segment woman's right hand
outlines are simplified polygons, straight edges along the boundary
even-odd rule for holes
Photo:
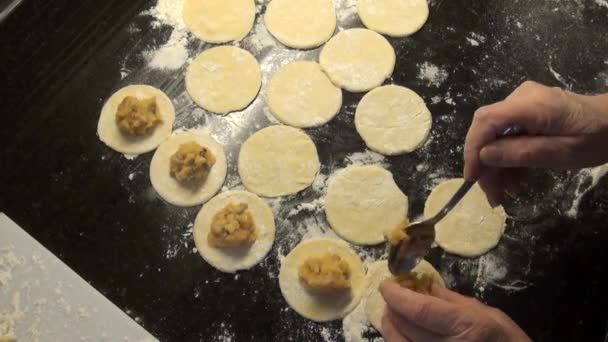
[[[499,205],[503,200],[505,191],[516,190],[527,178],[527,169],[535,168],[575,169],[603,164],[608,161],[608,95],[588,96],[580,95],[556,88],[551,88],[529,81],[524,83],[503,101],[479,109],[476,113],[466,138],[464,153],[465,164],[464,175],[467,180],[478,180],[493,206]],[[511,124],[519,125],[526,131],[526,135],[497,140],[497,134]]]

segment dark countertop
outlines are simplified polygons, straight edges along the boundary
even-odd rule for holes
[[[314,188],[283,200],[275,212],[278,225],[277,245],[262,264],[237,276],[219,273],[204,262],[193,249],[188,226],[200,208],[177,209],[157,198],[151,188],[147,172],[152,153],[129,160],[105,147],[96,136],[97,119],[104,100],[120,87],[132,83],[146,83],[161,88],[175,101],[179,124],[184,127],[203,125],[226,138],[226,130],[239,130],[224,141],[231,161],[228,186],[238,186],[235,163],[239,145],[256,129],[269,124],[260,98],[246,113],[220,117],[205,114],[184,97],[183,68],[175,72],[148,70],[141,52],[167,41],[171,27],[151,27],[151,17],[138,14],[154,5],[154,1],[26,0],[0,26],[2,87],[0,137],[0,208],[90,283],[162,341],[214,341],[233,334],[236,341],[261,340],[321,340],[322,327],[336,340],[342,340],[341,321],[321,325],[306,321],[287,307],[278,290],[278,248],[287,251],[302,237],[292,229],[300,222],[325,222],[322,213],[287,214],[298,204],[323,196]],[[479,0],[433,0],[428,24],[410,39],[390,39],[398,55],[397,68],[390,82],[413,88],[425,98],[434,116],[433,138],[418,152],[385,160],[401,188],[410,196],[410,213],[420,215],[426,196],[439,179],[461,176],[463,139],[475,108],[499,100],[526,79],[587,93],[608,92],[608,7],[604,0],[555,1],[551,0],[487,1]],[[453,288],[504,310],[537,341],[575,340],[602,341],[608,331],[608,280],[604,275],[608,265],[608,200],[607,181],[602,181],[581,201],[578,217],[567,216],[577,189],[585,187],[590,179],[577,172],[535,172],[528,190],[506,207],[511,219],[499,247],[481,259],[460,259],[436,250],[430,258]],[[318,146],[325,176],[343,165],[346,155],[365,150],[351,117],[361,96],[345,93],[343,111],[328,125],[307,131]],[[420,66],[427,61],[449,72],[448,78],[437,87],[417,77]],[[191,56],[205,47],[193,42],[188,46]],[[121,69],[131,73],[121,80]],[[312,59],[317,51],[303,55]],[[480,43],[472,45],[467,37]],[[438,95],[440,102],[430,103]]]

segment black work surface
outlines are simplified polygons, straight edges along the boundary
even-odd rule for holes
[[[130,161],[106,147],[96,136],[97,119],[103,102],[122,85],[144,82],[164,90],[175,102],[181,127],[203,125],[219,136],[234,128],[241,130],[224,143],[229,154],[229,178],[235,186],[237,148],[255,129],[271,124],[263,113],[264,101],[262,95],[244,115],[230,114],[242,118],[237,128],[229,118],[205,114],[184,97],[183,69],[172,72],[145,69],[141,51],[162,44],[170,35],[171,27],[151,27],[149,17],[138,14],[154,5],[154,1],[26,0],[0,27],[0,68],[2,81],[0,139],[0,208],[122,309],[139,318],[145,328],[163,341],[213,341],[232,334],[235,340],[320,340],[329,333],[332,340],[343,340],[340,321],[326,324],[310,323],[288,308],[278,288],[278,246],[287,251],[297,243],[285,217],[298,203],[323,196],[311,189],[283,200],[276,213],[278,226],[276,245],[264,263],[238,276],[220,273],[205,263],[194,250],[188,229],[200,207],[184,209],[171,206],[155,196],[147,174],[152,152]],[[433,0],[429,21],[420,32],[407,39],[390,39],[398,55],[396,71],[388,82],[414,88],[426,101],[434,117],[433,137],[420,151],[404,156],[387,158],[388,167],[410,199],[410,216],[420,215],[426,197],[438,179],[461,176],[463,139],[475,108],[499,100],[526,79],[589,93],[608,91],[608,7],[605,0],[556,1],[552,0],[486,1],[459,0]],[[588,176],[574,172],[537,172],[523,197],[505,206],[511,218],[500,246],[483,259],[464,260],[435,250],[430,259],[455,289],[506,311],[537,341],[602,341],[607,330],[608,280],[604,275],[608,268],[607,185],[603,181],[582,200],[578,216],[567,216],[577,191],[589,184]],[[346,155],[366,150],[353,125],[353,114],[361,95],[345,93],[342,111],[332,122],[320,128],[307,130],[317,145],[325,174],[344,165]],[[417,77],[420,65],[427,62],[448,71],[449,77],[437,87]],[[190,43],[190,57],[210,46]],[[503,277],[488,276],[498,264]],[[304,221],[310,213],[302,212],[291,219]],[[310,60],[318,52],[302,55]],[[121,80],[125,68],[132,72]]]

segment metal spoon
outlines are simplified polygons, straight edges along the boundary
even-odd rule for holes
[[[460,201],[468,192],[477,181],[465,181],[463,184],[443,208],[433,217],[429,219],[414,223],[404,229],[407,233],[408,239],[401,240],[398,244],[389,246],[388,265],[392,274],[397,275],[411,271],[428,253],[432,244],[435,240],[435,225],[445,217]],[[525,131],[518,125],[510,125],[501,133],[497,135],[497,138],[501,138],[520,135]]]

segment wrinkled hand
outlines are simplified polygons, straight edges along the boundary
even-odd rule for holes
[[[479,180],[480,185],[486,193],[491,204],[495,206],[501,203],[504,197],[505,191],[516,191],[527,180],[527,168],[542,168],[573,169],[599,165],[608,161],[608,152],[603,148],[608,140],[608,95],[592,96],[579,95],[556,88],[551,88],[532,82],[525,82],[503,101],[481,108],[476,112],[465,142],[465,168],[464,172],[466,180]],[[511,124],[517,124],[525,129],[527,135],[496,140],[497,133]]]
[[[447,342],[458,342],[462,341],[481,342],[487,341],[498,342],[516,341],[521,342],[531,341],[529,337],[507,316],[499,310],[487,306],[472,298],[466,297],[439,286],[433,286],[433,296],[423,295],[404,288],[392,281],[384,281],[380,286],[380,291],[387,304],[387,310],[382,323],[382,334],[387,342],[432,342],[436,341]]]

